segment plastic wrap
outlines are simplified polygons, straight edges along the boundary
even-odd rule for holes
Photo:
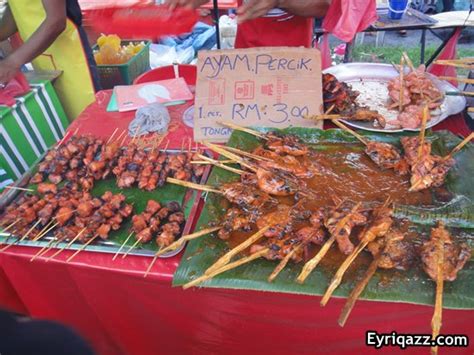
[[[360,32],[364,30],[377,19],[376,8],[376,1],[360,0],[333,0],[323,21],[322,27],[326,32],[330,32],[344,42],[350,42],[358,32]]]
[[[29,84],[24,75],[20,72],[15,75],[15,77],[6,84],[4,88],[0,89],[0,105],[12,106],[16,103],[15,97],[17,97],[26,94],[30,89]]]

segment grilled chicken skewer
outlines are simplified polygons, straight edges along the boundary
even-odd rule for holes
[[[444,281],[453,281],[456,279],[458,272],[462,269],[469,259],[471,255],[471,249],[464,243],[458,243],[454,241],[442,222],[439,222],[437,227],[431,230],[431,239],[422,245],[421,252],[422,265],[424,270],[436,284],[435,310],[432,320],[432,338],[436,339],[440,332],[442,315],[442,300]],[[437,354],[437,347],[431,349],[433,354]]]
[[[339,286],[346,271],[357,257],[369,243],[374,241],[376,238],[383,237],[391,227],[393,222],[392,215],[393,210],[388,207],[389,199],[387,199],[385,203],[380,207],[375,209],[373,213],[372,220],[369,225],[362,233],[359,245],[353,251],[344,261],[338,269],[331,282],[321,301],[322,306],[326,305],[335,289]]]

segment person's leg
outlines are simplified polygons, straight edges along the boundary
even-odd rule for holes
[[[96,92],[101,91],[101,87],[100,80],[94,56],[85,31],[82,26],[78,26],[78,30],[84,50],[86,54],[89,65],[90,70],[93,83]]]
[[[443,0],[443,12],[446,12],[453,11],[454,1],[455,0]]]

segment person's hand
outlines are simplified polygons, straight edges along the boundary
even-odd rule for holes
[[[176,8],[177,7],[183,7],[191,9],[195,9],[207,3],[210,0],[167,0],[166,3],[169,7],[172,10]]]
[[[6,86],[11,79],[13,79],[20,69],[21,65],[18,65],[15,61],[8,58],[7,59],[1,60],[0,63],[0,88],[2,88]]]
[[[238,17],[237,18],[239,24],[245,21],[257,18],[263,16],[269,12],[272,8],[278,7],[280,1],[276,0],[250,0],[237,9],[237,13]]]

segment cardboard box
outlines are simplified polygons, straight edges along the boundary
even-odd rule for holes
[[[233,50],[207,51],[200,51],[197,66],[198,72],[194,116],[194,140],[199,141],[207,140],[215,142],[225,142],[230,136],[231,130],[219,124],[219,121],[228,121],[243,126],[261,126],[283,128],[290,126],[316,127],[322,124],[304,118],[310,115],[320,114],[323,108],[322,91],[321,57],[319,50],[289,47],[270,47]]]

